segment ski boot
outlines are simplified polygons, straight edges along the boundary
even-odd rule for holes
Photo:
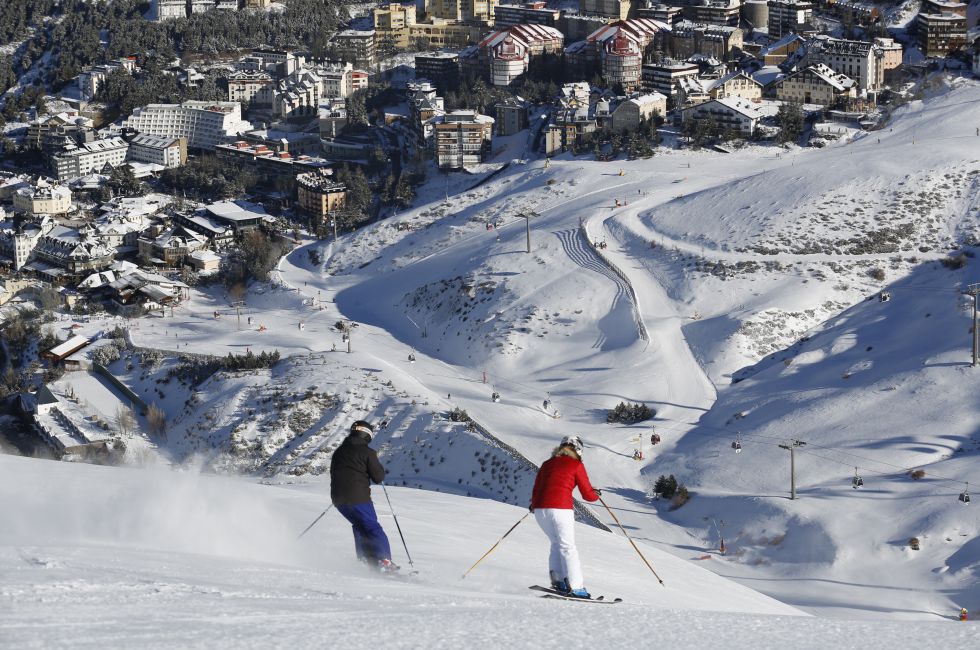
[[[567,595],[571,597],[586,599],[591,599],[591,596],[587,590],[583,587],[584,588],[573,589],[569,591]]]
[[[383,559],[378,561],[377,567],[380,572],[384,574],[395,574],[400,570],[400,566],[395,564],[389,559]]]
[[[557,592],[564,594],[571,592],[566,578],[558,578],[556,574],[552,571],[550,573],[551,583],[551,587]]]

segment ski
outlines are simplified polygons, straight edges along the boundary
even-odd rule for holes
[[[613,604],[622,602],[622,598],[615,598],[611,600],[606,600],[604,596],[599,596],[588,599],[568,595],[550,588],[537,585],[533,585],[528,588],[535,591],[544,592],[541,597],[569,601],[574,601],[590,603],[605,604]]]

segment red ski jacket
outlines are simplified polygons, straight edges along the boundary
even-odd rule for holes
[[[572,491],[577,486],[582,496],[586,501],[593,502],[599,498],[591,486],[584,464],[580,460],[564,455],[554,457],[543,463],[537,475],[532,493],[531,505],[533,509],[544,508],[573,509],[573,500]]]

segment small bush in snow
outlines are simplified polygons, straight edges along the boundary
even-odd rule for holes
[[[926,476],[926,472],[920,468],[909,473],[910,477],[914,480],[920,480]]]
[[[884,269],[875,267],[868,272],[868,275],[872,278],[879,281],[883,281],[885,278],[885,273]]]
[[[967,256],[961,253],[962,254],[952,255],[948,256],[940,260],[943,267],[954,270],[959,269],[965,266],[967,261]]]
[[[614,423],[618,422],[628,425],[647,420],[655,416],[656,413],[644,404],[640,403],[630,403],[620,402],[616,407],[607,413],[607,423]]]
[[[107,366],[120,358],[120,349],[114,344],[107,344],[95,350],[92,354],[92,358],[93,362],[103,366]]]
[[[679,485],[675,494],[671,499],[671,509],[675,510],[681,507],[690,500],[690,495],[688,490],[684,485]]]
[[[449,420],[453,422],[470,422],[471,420],[466,411],[456,406],[449,414]]]

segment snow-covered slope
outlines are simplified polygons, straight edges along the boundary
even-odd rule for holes
[[[529,472],[567,432],[584,436],[588,471],[636,537],[814,613],[943,619],[963,606],[980,611],[980,593],[969,578],[977,564],[975,515],[955,498],[977,465],[969,452],[975,378],[958,364],[969,358],[967,327],[956,288],[979,277],[971,258],[960,272],[936,266],[957,245],[976,238],[980,85],[959,79],[947,93],[902,108],[882,132],[849,132],[819,151],[749,145],[731,154],[662,150],[651,160],[602,163],[570,157],[512,165],[492,180],[445,200],[445,179],[432,179],[414,209],[333,242],[310,242],[282,259],[275,287],[253,287],[240,328],[221,291],[198,292],[176,317],[145,319],[129,336],[140,346],[200,353],[277,349],[294,357],[269,372],[248,376],[219,373],[197,388],[190,404],[177,399],[170,439],[153,441],[176,457],[218,449],[217,467],[254,469],[270,477],[321,472],[342,431],[359,416],[392,423],[378,438],[396,484],[526,503]],[[660,474],[674,474],[695,493],[691,502],[673,513],[650,497],[651,483]],[[641,401],[658,410],[654,421],[630,427],[605,424],[606,411],[621,401]],[[788,454],[777,445],[797,436],[808,442],[797,457],[801,500],[788,501]],[[459,406],[516,454],[486,435],[443,420],[451,408]],[[631,453],[648,438],[653,424],[664,441],[637,463]],[[356,320],[350,355],[334,325],[341,317]],[[925,467],[922,482],[903,478],[902,467]],[[848,487],[856,464],[867,484],[860,492]],[[530,255],[520,211],[532,210]],[[739,430],[745,450],[736,456],[728,446]],[[903,548],[913,534],[924,542],[918,553]],[[715,552],[723,535],[730,553],[723,558]],[[876,301],[882,288],[892,293],[890,302]]]
[[[332,511],[301,541],[295,537],[324,507],[324,484],[288,489],[203,476],[193,471],[111,469],[0,456],[4,527],[0,535],[0,627],[7,647],[97,647],[130,645],[204,647],[217,642],[224,647],[319,646],[327,640],[332,647],[457,647],[463,639],[488,641],[497,634],[529,646],[532,640],[574,638],[585,627],[610,624],[607,613],[537,600],[526,588],[546,563],[546,540],[530,519],[464,582],[459,576],[526,510],[494,503],[399,488],[388,488],[421,578],[410,583],[381,578],[355,567],[348,524]],[[661,588],[653,578],[630,580],[643,566],[624,538],[581,526],[579,539],[593,591],[621,594],[631,602],[618,614],[652,620],[657,612],[712,611],[758,616],[799,614],[791,608],[650,547],[644,549],[669,584]],[[383,500],[378,509],[395,545],[399,539]],[[404,552],[397,547],[396,559],[408,567]],[[562,632],[573,616],[581,623]]]
[[[6,647],[33,648],[174,647],[188,648],[315,647],[456,648],[465,646],[554,647],[600,643],[611,647],[648,643],[653,630],[659,643],[688,648],[711,645],[723,636],[730,647],[788,645],[886,648],[909,643],[966,647],[972,625],[829,622],[793,616],[797,611],[643,544],[644,551],[668,582],[665,589],[639,572],[646,571],[624,538],[582,527],[578,532],[586,571],[594,590],[624,595],[627,603],[611,606],[555,602],[534,597],[525,587],[540,571],[547,552],[544,537],[529,520],[465,580],[459,576],[523,513],[517,507],[399,488],[389,490],[420,576],[411,583],[382,578],[353,567],[348,525],[331,512],[300,542],[295,534],[323,508],[322,486],[288,489],[164,470],[135,471],[55,463],[0,456],[4,527],[0,532],[0,628]],[[397,545],[389,510],[380,506],[381,517]],[[400,547],[395,558],[406,563]]]

